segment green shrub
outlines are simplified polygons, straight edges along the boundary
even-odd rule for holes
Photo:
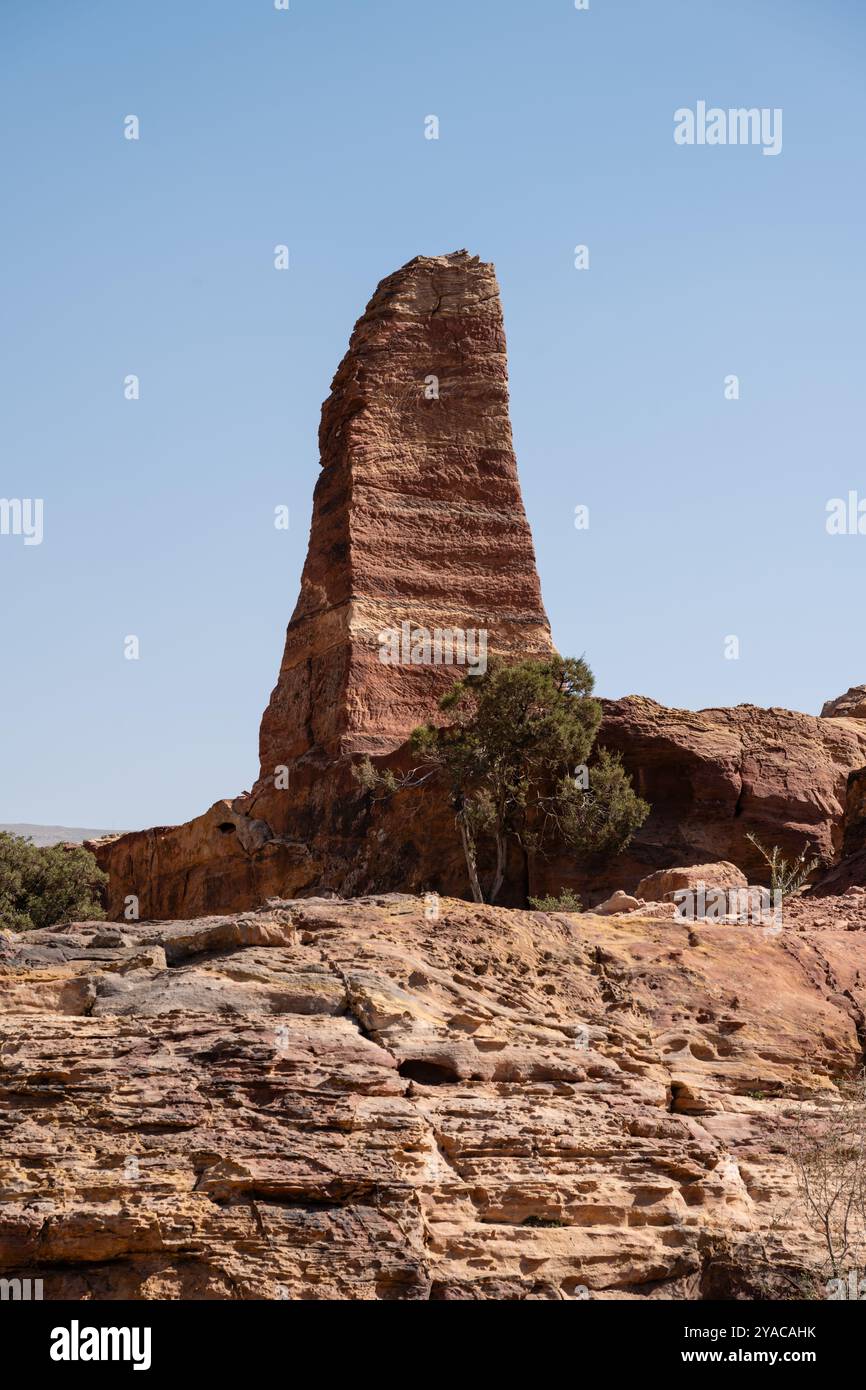
[[[102,920],[105,915],[100,902],[100,890],[108,878],[99,868],[93,855],[81,846],[59,846],[37,847],[28,839],[3,832],[0,836],[0,927],[15,930],[28,930],[76,920]]]
[[[581,901],[571,889],[561,889],[558,896],[546,896],[539,898],[529,897],[530,905],[536,910],[548,912],[579,912],[583,911]]]

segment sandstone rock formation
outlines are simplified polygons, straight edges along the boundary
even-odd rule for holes
[[[502,312],[493,268],[461,251],[444,257],[419,257],[382,282],[357,325],[322,412],[320,442],[322,469],[315,495],[309,550],[276,686],[261,723],[259,776],[251,792],[217,803],[191,822],[108,838],[90,844],[109,877],[108,915],[166,918],[250,908],[269,897],[407,889],[467,893],[465,869],[447,796],[401,794],[378,806],[352,780],[352,760],[365,753],[401,770],[409,765],[406,739],[416,724],[438,716],[437,700],[463,666],[453,664],[484,636],[486,655],[545,657],[553,652],[517,477],[508,413],[507,371]],[[573,855],[511,856],[501,900],[514,905],[570,887],[592,904],[663,869],[728,859],[754,883],[764,883],[766,866],[746,833],[794,858],[804,847],[830,867],[841,853],[848,775],[866,766],[866,721],[845,716],[860,708],[860,686],[824,708],[824,718],[750,706],[694,712],[671,710],[638,696],[607,702],[599,742],[620,753],[638,791],[653,809],[629,850],[612,864],[578,864]],[[397,663],[384,634],[397,633]]]
[[[853,886],[866,885],[866,768],[861,768],[851,773],[848,778],[843,825],[842,856],[839,862],[825,871],[813,885],[811,892],[818,895],[837,895],[845,892]]]
[[[851,770],[847,783],[842,830],[841,859],[822,874],[813,888],[814,893],[822,896],[844,894],[851,886],[866,886],[866,766]],[[866,686],[850,687],[846,694],[826,703],[822,709],[822,717],[846,722],[866,719]]]
[[[616,887],[645,898],[641,882],[658,871],[728,860],[754,885],[766,882],[766,867],[748,832],[793,859],[805,848],[827,867],[863,846],[866,724],[849,718],[819,718],[789,711],[748,706],[698,711],[671,710],[646,698],[634,696],[605,702],[599,742],[620,753],[637,791],[651,804],[651,814],[626,851],[612,862],[585,865],[566,852],[512,867],[503,900],[514,903],[571,887],[589,904],[599,903]],[[270,895],[332,890],[348,894],[376,889],[434,889],[455,894],[466,893],[465,871],[448,807],[407,792],[378,807],[360,802],[345,759],[326,762],[311,754],[292,765],[290,793],[275,791],[262,777],[253,795],[218,804],[189,826],[137,833],[97,844],[97,858],[111,873],[110,915],[122,916],[125,893],[138,892],[142,915],[157,917],[252,906]],[[827,891],[837,892],[866,879],[866,863],[851,863],[846,870],[831,870]]]
[[[846,717],[851,718],[866,718],[866,686],[860,685],[851,688],[843,695],[827,702],[822,706],[821,717],[828,718]]]
[[[399,747],[418,724],[426,720],[454,678],[455,665],[427,660],[382,664],[380,633],[393,629],[485,632],[490,653],[514,656],[551,655],[553,650],[519,486],[508,411],[507,359],[502,310],[493,267],[463,252],[441,257],[418,257],[381,283],[358,323],[323,408],[319,437],[322,470],[316,487],[308,554],[278,680],[261,725],[261,779],[254,802],[271,790],[276,768],[310,753],[388,753]]]
[[[397,753],[415,726],[437,715],[437,700],[471,658],[549,656],[553,650],[519,487],[508,412],[507,363],[502,311],[493,267],[462,251],[443,257],[419,257],[381,283],[357,325],[322,411],[320,442],[322,470],[316,489],[308,554],[277,683],[260,726],[260,775],[251,793],[217,804],[193,822],[101,840],[91,846],[110,875],[109,911],[119,918],[133,896],[142,916],[161,917],[251,906],[273,893],[290,895],[316,887],[345,891],[378,882],[401,886],[431,878],[458,892],[463,873],[447,813],[438,838],[428,810],[411,826],[414,811],[373,814],[351,779],[350,755]],[[400,662],[382,663],[382,635],[392,630],[401,634]]]
[[[866,724],[849,719],[825,719],[777,708],[761,709],[751,705],[694,711],[668,709],[644,697],[631,696],[617,701],[605,701],[600,742],[621,754],[638,793],[651,804],[651,814],[615,867],[617,885],[632,892],[643,877],[658,869],[723,860],[732,862],[756,885],[765,882],[766,866],[746,835],[752,831],[767,847],[779,844],[786,857],[795,857],[805,847],[829,866],[841,853],[848,775],[866,764]],[[605,870],[602,888],[612,871]]]
[[[760,1297],[821,1257],[796,1197],[784,1140],[798,1109],[832,1102],[838,1081],[863,1063],[866,992],[866,907],[856,908],[858,930],[818,929],[805,918],[776,940],[755,929],[683,925],[639,912],[616,918],[508,911],[442,899],[432,919],[422,899],[396,895],[345,902],[315,899],[276,903],[246,915],[118,926],[94,922],[0,938],[0,1118],[0,1262],[4,1277],[42,1278],[45,1299],[620,1299]]]

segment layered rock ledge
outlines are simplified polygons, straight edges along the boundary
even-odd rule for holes
[[[784,1278],[818,1254],[799,1213],[783,1137],[798,1104],[823,1107],[863,1061],[866,939],[861,930],[814,927],[806,917],[776,938],[756,929],[677,924],[663,905],[617,918],[524,912],[390,895],[353,901],[275,902],[247,914],[119,926],[94,922],[0,938],[0,1153],[0,1260],[4,1276],[42,1278],[45,1299],[625,1299],[763,1296],[755,1250]]]

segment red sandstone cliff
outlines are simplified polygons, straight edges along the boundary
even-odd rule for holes
[[[641,696],[605,702],[601,742],[620,754],[638,792],[651,803],[651,814],[617,865],[617,885],[631,890],[645,873],[672,865],[724,860],[736,863],[754,884],[765,882],[766,866],[747,836],[751,832],[770,848],[777,843],[786,857],[795,858],[804,848],[827,866],[841,853],[849,774],[866,764],[866,722],[843,718],[820,718],[779,708],[764,709],[749,705],[693,711],[669,709]]]

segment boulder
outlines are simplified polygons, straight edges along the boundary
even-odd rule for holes
[[[660,901],[671,900],[674,893],[681,890],[695,890],[702,885],[708,889],[728,889],[748,886],[748,881],[744,873],[732,863],[722,862],[659,870],[640,881],[636,889],[636,894],[648,901]]]
[[[621,890],[618,890],[591,910],[597,915],[610,915],[635,911],[644,905],[643,900],[625,893]]]

